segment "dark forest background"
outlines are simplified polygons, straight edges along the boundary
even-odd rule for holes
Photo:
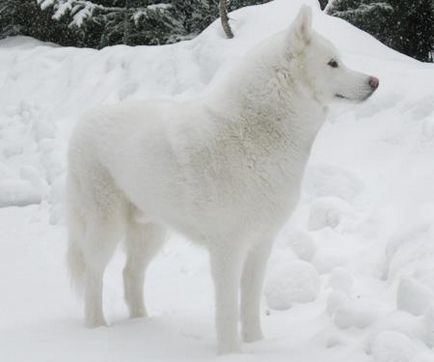
[[[219,17],[218,0],[0,0],[0,38],[19,35],[24,35],[66,46],[101,48],[117,44],[136,45],[156,45],[167,44],[193,38]],[[386,0],[382,1],[368,0],[320,0],[321,8],[330,15],[342,18],[372,35],[385,44],[400,52],[422,61],[432,61],[432,50],[434,42],[434,0]],[[233,0],[228,2],[229,11],[245,6],[261,4],[270,0]]]

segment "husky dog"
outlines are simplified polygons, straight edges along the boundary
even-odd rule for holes
[[[94,327],[106,324],[102,309],[103,274],[118,242],[125,238],[127,259],[123,274],[126,301],[131,317],[146,317],[143,288],[146,268],[165,240],[167,229],[175,230],[208,249],[215,290],[216,322],[219,354],[240,351],[238,322],[241,318],[242,338],[246,343],[262,339],[260,320],[260,300],[266,263],[275,237],[291,215],[298,201],[303,174],[316,136],[326,118],[328,104],[337,100],[361,102],[369,98],[379,85],[379,79],[346,68],[333,45],[312,29],[310,8],[304,6],[290,28],[269,38],[250,52],[241,66],[234,70],[230,77],[205,96],[189,102],[155,101],[128,102],[113,106],[104,106],[82,118],[71,136],[68,158],[67,193],[67,218],[69,238],[68,262],[72,278],[84,291],[86,325]]]

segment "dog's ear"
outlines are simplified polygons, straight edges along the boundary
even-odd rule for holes
[[[311,8],[306,5],[302,5],[298,14],[296,18],[290,27],[290,42],[292,47],[299,48],[309,44],[312,38],[312,12]]]

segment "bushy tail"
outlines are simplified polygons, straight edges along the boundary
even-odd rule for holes
[[[67,174],[66,191],[66,210],[68,234],[68,246],[66,262],[71,281],[71,285],[75,291],[79,296],[83,296],[85,279],[86,265],[84,255],[79,243],[79,240],[84,237],[85,231],[85,224],[77,204],[76,203],[79,198],[79,189],[77,184],[71,175]]]
[[[84,282],[86,267],[85,260],[82,251],[80,247],[77,243],[70,239],[67,254],[67,265],[69,273],[71,280],[71,284],[73,288],[79,296],[83,296],[84,286]]]

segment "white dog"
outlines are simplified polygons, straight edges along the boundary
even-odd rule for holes
[[[239,352],[238,320],[241,319],[243,341],[250,342],[262,338],[260,322],[260,299],[266,263],[274,238],[293,211],[299,198],[301,182],[313,142],[326,117],[328,104],[338,98],[359,102],[368,98],[379,85],[378,79],[346,69],[334,47],[311,28],[311,9],[303,6],[297,18],[288,30],[272,36],[252,51],[226,81],[205,97],[190,102],[146,101],[105,106],[83,118],[79,123],[70,141],[67,187],[67,201],[69,242],[68,261],[73,280],[84,288],[86,322],[90,326],[105,325],[102,307],[102,283],[104,270],[119,240],[125,235],[127,260],[124,272],[125,298],[132,318],[146,316],[143,295],[143,286],[146,267],[164,242],[167,228],[177,230],[209,250],[212,274],[215,285],[216,323],[219,353]]]

